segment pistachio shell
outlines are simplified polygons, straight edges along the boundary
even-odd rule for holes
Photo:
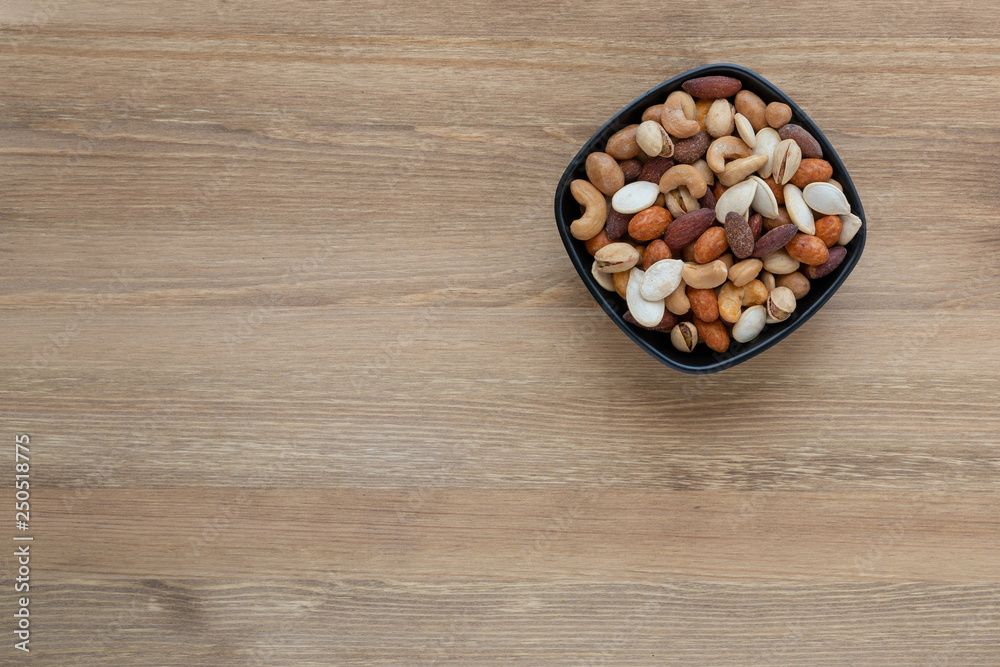
[[[757,188],[751,205],[753,209],[763,217],[768,218],[776,218],[779,214],[778,204],[773,192],[764,180],[755,175],[750,175],[747,180],[757,183]]]
[[[599,270],[597,261],[595,260],[592,265],[591,272],[597,283],[605,290],[613,292],[615,291],[612,274],[607,273]]]
[[[777,131],[769,127],[765,127],[756,134],[753,154],[765,155],[768,159],[767,163],[757,171],[761,178],[767,178],[772,175],[773,165],[773,158],[776,147],[782,141]]]
[[[842,229],[840,236],[837,241],[837,245],[847,245],[854,237],[861,228],[863,223],[859,217],[851,213],[840,214]]]
[[[836,215],[849,214],[851,210],[845,195],[839,189],[832,185],[824,182],[817,182],[806,185],[802,192],[805,203],[812,209],[824,215]]]
[[[658,325],[663,318],[665,311],[665,305],[663,299],[649,301],[642,297],[640,291],[644,276],[644,271],[632,267],[626,289],[626,302],[633,317],[641,326],[652,327]]]
[[[763,329],[767,318],[767,313],[763,305],[757,305],[746,309],[740,316],[738,321],[734,325],[732,331],[733,338],[739,342],[749,342],[758,336]]]
[[[797,186],[790,184],[786,184],[783,189],[786,210],[790,218],[799,230],[805,234],[815,235],[815,223],[812,211],[805,201],[801,190]]]

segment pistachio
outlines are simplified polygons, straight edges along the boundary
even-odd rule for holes
[[[662,299],[649,301],[643,298],[640,292],[645,273],[639,268],[631,268],[626,289],[626,299],[629,310],[638,324],[648,327],[653,327],[659,324],[663,318],[665,311],[665,305]]]
[[[750,175],[747,179],[754,182],[758,185],[752,201],[751,207],[764,218],[776,218],[779,214],[778,203],[773,192],[766,182],[758,176],[754,175]]]
[[[612,207],[621,214],[636,213],[653,205],[660,192],[658,184],[645,181],[636,181],[626,185],[617,191],[612,198]]]
[[[674,151],[674,145],[669,135],[662,125],[654,120],[648,120],[641,123],[636,131],[636,142],[645,154],[651,157],[669,157],[673,155]]]
[[[837,242],[838,245],[847,245],[862,227],[862,222],[859,217],[851,213],[848,213],[839,215],[842,225],[842,230]]]
[[[766,312],[764,306],[760,305],[756,305],[744,310],[739,319],[734,325],[732,331],[732,338],[739,342],[749,342],[758,336],[763,329],[766,321]]]
[[[690,353],[694,349],[698,342],[698,336],[696,327],[691,322],[681,322],[674,326],[671,332],[671,342],[678,351]]]
[[[741,138],[750,148],[754,148],[756,143],[756,135],[750,120],[742,114],[738,113],[734,115],[734,122],[736,130]]]
[[[796,308],[796,298],[792,290],[787,287],[777,287],[773,289],[768,297],[766,305],[767,315],[767,323],[774,323],[783,321],[789,317]]]
[[[751,204],[756,194],[757,184],[749,179],[727,189],[718,199],[715,210],[717,220],[724,224],[728,213],[735,212],[746,218]]]
[[[801,164],[802,156],[801,150],[795,141],[791,139],[787,139],[780,142],[775,148],[772,166],[772,172],[774,179],[779,185],[783,185],[789,182]]]
[[[665,202],[666,207],[675,219],[687,213],[700,208],[698,200],[693,197],[687,187],[682,185],[676,189],[670,191],[664,194]]]
[[[681,274],[684,264],[682,260],[664,259],[653,264],[645,273],[640,289],[640,295],[645,299],[651,301],[666,299],[681,283]]]
[[[780,137],[777,131],[769,127],[765,127],[757,132],[755,139],[755,145],[753,149],[753,154],[764,155],[768,158],[767,162],[759,169],[758,173],[760,177],[765,179],[771,176],[773,171],[773,159],[776,148],[781,141]]]
[[[842,191],[834,186],[824,182],[816,182],[806,185],[802,192],[805,203],[813,210],[824,215],[834,215],[849,214],[851,210],[850,205]]]
[[[597,283],[604,289],[608,291],[614,292],[615,288],[612,274],[600,270],[597,261],[595,260],[592,265],[591,272]]]
[[[792,222],[801,232],[811,235],[815,235],[815,221],[812,211],[804,199],[802,191],[796,185],[788,184],[783,187],[783,193],[785,200],[785,207]]]
[[[728,278],[728,267],[724,260],[718,259],[703,265],[686,263],[682,269],[682,279],[687,286],[697,289],[711,289],[723,284]]]
[[[605,273],[616,273],[630,270],[637,264],[640,258],[639,251],[629,243],[617,242],[605,246],[596,252],[594,256],[599,270]]]

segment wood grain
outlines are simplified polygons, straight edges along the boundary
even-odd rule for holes
[[[987,3],[786,3],[767,7],[686,0],[656,8],[637,2],[345,2],[13,0],[0,4],[0,398],[4,442],[23,432],[32,436],[32,662],[55,665],[280,665],[377,664],[994,665],[1000,660],[1000,329],[996,155],[1000,143],[998,5]],[[626,339],[595,306],[564,255],[550,215],[554,187],[566,163],[598,126],[625,103],[678,72],[709,62],[736,62],[756,70],[791,95],[829,135],[859,188],[870,224],[865,258],[824,310],[777,348],[720,375],[688,378],[660,367]],[[15,561],[0,554],[0,611],[10,620]],[[0,664],[25,661],[7,643]]]

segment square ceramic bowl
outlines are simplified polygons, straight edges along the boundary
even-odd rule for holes
[[[790,98],[760,75],[746,68],[730,64],[716,64],[696,68],[675,77],[641,95],[622,109],[590,138],[568,165],[557,187],[555,199],[555,216],[559,232],[572,263],[595,300],[622,331],[646,352],[667,366],[686,373],[701,374],[717,372],[741,363],[772,347],[801,326],[827,302],[843,283],[859,261],[865,242],[867,224],[858,193],[840,158],[820,129]],[[785,322],[767,325],[758,337],[747,343],[732,341],[727,352],[721,354],[713,352],[704,345],[698,345],[692,353],[683,353],[673,348],[668,333],[645,330],[627,323],[622,319],[627,311],[626,302],[615,293],[602,290],[591,274],[592,259],[583,242],[572,237],[569,230],[571,222],[580,216],[580,206],[571,195],[569,186],[574,179],[585,178],[585,159],[592,152],[602,150],[610,136],[627,125],[640,122],[643,111],[650,106],[662,103],[671,92],[681,89],[681,84],[688,79],[710,75],[723,75],[740,79],[744,88],[756,93],[766,103],[778,101],[789,105],[793,112],[792,122],[806,128],[822,146],[824,157],[833,167],[833,178],[840,182],[853,212],[865,223],[847,246],[848,256],[837,269],[822,279],[813,280],[809,294],[799,301],[795,312]]]

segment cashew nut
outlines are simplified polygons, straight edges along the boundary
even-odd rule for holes
[[[672,136],[683,139],[693,136],[701,130],[701,125],[696,121],[697,111],[693,98],[687,93],[683,91],[675,91],[669,95],[663,106],[661,124]]]
[[[734,136],[725,136],[716,139],[711,143],[706,153],[705,158],[710,168],[716,173],[722,173],[725,168],[725,160],[735,158],[744,158],[750,156],[752,152],[750,148],[738,137]]]
[[[705,264],[686,263],[682,270],[682,279],[684,284],[695,289],[712,289],[725,283],[728,278],[728,268],[721,258]]]
[[[598,234],[604,227],[607,217],[607,203],[603,194],[587,180],[577,179],[571,183],[570,190],[573,197],[585,209],[581,217],[571,223],[570,230],[572,235],[579,240],[589,240]]]
[[[677,188],[682,185],[686,186],[691,196],[697,199],[703,197],[707,190],[707,184],[704,178],[693,165],[681,164],[672,167],[665,172],[659,182],[660,191],[666,193]]]
[[[767,157],[762,155],[750,155],[750,156],[739,158],[728,163],[719,177],[719,181],[725,186],[730,187],[744,180],[767,162]]]

